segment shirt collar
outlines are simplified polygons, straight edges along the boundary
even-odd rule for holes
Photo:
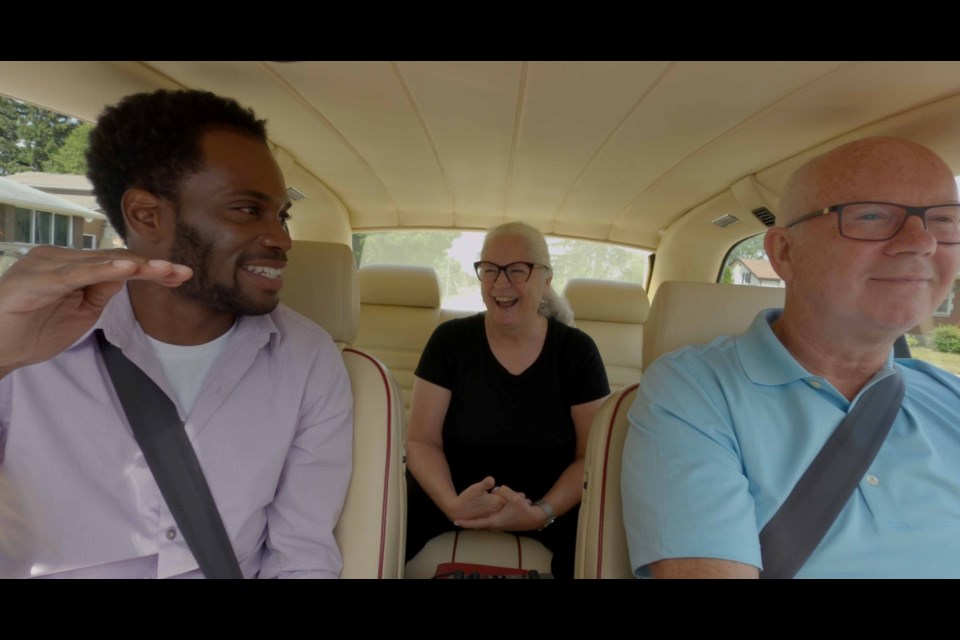
[[[95,330],[102,329],[107,339],[123,351],[138,334],[144,335],[140,340],[145,341],[145,335],[135,318],[126,285],[124,285],[118,293],[114,295],[92,328],[69,348],[75,348],[88,340]],[[241,340],[261,346],[269,342],[271,350],[277,348],[281,341],[281,334],[273,319],[275,311],[268,314],[253,316],[240,316],[230,342]]]
[[[773,386],[785,384],[793,381],[815,377],[798,362],[775,335],[770,325],[778,319],[782,313],[781,308],[772,308],[760,312],[755,318],[748,330],[744,333],[735,337],[737,352],[747,377],[756,384]],[[893,350],[891,349],[885,364],[864,388],[865,389],[893,372]]]
[[[770,324],[780,317],[782,309],[774,308],[762,311],[757,315],[748,330],[735,338],[737,352],[747,377],[754,383],[764,385],[782,385],[811,375],[789,352],[772,331]]]

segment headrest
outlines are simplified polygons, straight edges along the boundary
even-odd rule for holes
[[[284,285],[281,291],[281,300],[293,309],[309,318],[324,328],[337,343],[351,344],[356,336],[359,324],[359,301],[356,265],[351,247],[345,244],[307,241],[296,241],[289,255],[289,263],[284,272]]]
[[[695,282],[670,281],[662,283],[655,294],[648,321],[644,328],[643,351],[643,370],[661,355],[688,345],[706,344],[718,336],[741,334],[746,330],[760,311],[768,308],[783,307],[785,296],[785,288]]]
[[[596,279],[574,278],[568,281],[563,291],[563,295],[569,302],[574,313],[575,321],[586,320],[641,324],[646,322],[650,309],[648,296],[640,284]]]
[[[440,308],[440,289],[438,277],[433,268],[428,267],[401,265],[370,265],[359,269],[360,300],[362,304],[390,305],[399,306],[433,308]]]

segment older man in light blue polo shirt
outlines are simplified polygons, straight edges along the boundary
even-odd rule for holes
[[[960,378],[917,360],[892,360],[894,340],[929,315],[948,294],[960,266],[960,203],[952,170],[929,149],[900,138],[869,138],[844,145],[807,163],[790,179],[782,194],[777,227],[768,231],[764,248],[786,287],[785,309],[763,311],[743,335],[718,339],[708,345],[686,348],[659,359],[645,374],[630,416],[631,428],[624,450],[623,481],[624,514],[632,563],[637,575],[660,577],[757,577],[762,566],[759,536],[838,425],[872,386],[897,371],[905,382],[905,396],[887,438],[846,505],[796,577],[960,577]]]

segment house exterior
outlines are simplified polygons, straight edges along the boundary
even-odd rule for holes
[[[756,286],[777,287],[784,287],[784,283],[779,277],[773,269],[771,264],[766,259],[738,259],[730,267],[734,284],[739,284]]]
[[[102,213],[94,195],[92,185],[85,175],[34,172],[23,172],[6,176],[6,178],[15,182],[32,187],[49,194],[54,195],[87,209]]]
[[[89,210],[103,214],[93,192],[93,187],[87,177],[83,175],[36,172],[24,172],[7,176],[6,178],[62,199]],[[106,220],[98,218],[86,224],[84,234],[97,236],[96,248],[119,248],[125,246],[123,241]]]
[[[101,213],[74,203],[57,195],[50,194],[8,178],[0,177],[0,272],[4,271],[18,256],[37,244],[47,244],[78,249],[92,249],[100,247],[105,228],[109,227],[106,217]]]

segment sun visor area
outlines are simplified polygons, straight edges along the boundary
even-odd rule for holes
[[[326,185],[302,167],[291,154],[281,147],[271,144],[274,156],[283,174],[287,187],[295,189],[302,197],[294,202],[291,210],[292,218],[289,224],[291,234],[295,241],[306,240],[324,242],[330,242],[351,245],[352,227],[347,207]]]

